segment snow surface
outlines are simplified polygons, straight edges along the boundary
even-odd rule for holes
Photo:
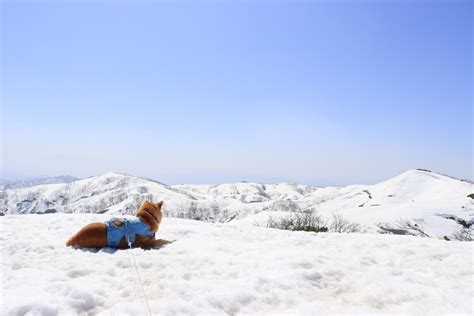
[[[251,226],[243,226],[238,223],[216,224],[181,219],[165,218],[158,237],[177,241],[163,248],[152,250],[132,249],[131,253],[135,257],[152,314],[168,315],[185,314],[243,314],[266,315],[280,314],[371,313],[405,313],[417,315],[448,314],[473,314],[473,252],[472,243],[403,236],[367,234],[341,234],[294,232]],[[86,223],[107,220],[111,215],[101,214],[56,214],[39,215],[11,215],[0,218],[1,233],[2,315],[72,315],[76,314],[125,315],[142,315],[146,313],[145,303],[137,284],[138,278],[131,265],[130,251],[116,251],[109,248],[98,250],[81,250],[64,246],[66,239]]]

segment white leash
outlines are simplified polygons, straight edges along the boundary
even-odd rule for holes
[[[138,276],[139,282],[142,292],[146,307],[147,311],[147,315],[152,315],[151,311],[146,295],[143,285],[143,283],[139,272],[138,269],[135,258],[132,251],[131,252],[132,247],[131,242],[130,243],[128,236],[127,238],[127,234],[125,234],[127,241],[128,247],[130,248],[127,248],[127,252],[129,259],[129,263],[131,267],[132,263],[130,259],[130,256],[133,260],[133,265]],[[127,223],[125,220],[125,224],[127,225]],[[126,229],[127,231],[127,226]]]

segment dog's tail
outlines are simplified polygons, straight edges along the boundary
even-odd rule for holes
[[[72,246],[76,244],[77,244],[77,234],[75,234],[69,238],[66,243],[66,246]]]

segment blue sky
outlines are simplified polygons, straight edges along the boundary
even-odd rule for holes
[[[1,90],[2,173],[7,178],[69,174],[81,177],[116,171],[154,178],[167,183],[208,183],[241,181],[275,182],[286,181],[323,185],[331,184],[374,183],[413,168],[426,168],[472,180],[473,115],[472,108],[472,1],[186,1],[6,1],[1,3]]]

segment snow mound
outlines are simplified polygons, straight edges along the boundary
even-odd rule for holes
[[[392,204],[403,202],[410,202],[414,200],[419,202],[430,201],[430,202],[437,201],[441,202],[448,197],[455,195],[469,187],[473,188],[471,183],[462,181],[435,173],[419,170],[409,170],[401,175],[373,186],[373,191],[374,199],[371,203],[377,203],[388,202]]]
[[[472,247],[470,243],[453,242],[404,236],[361,234],[335,234],[295,232],[227,224],[211,224],[195,221],[165,218],[158,237],[177,241],[163,248],[154,250],[131,249],[143,281],[143,286],[153,314],[167,315],[186,314],[245,314],[264,315],[285,314],[370,313],[439,314],[472,314]],[[65,247],[64,241],[87,222],[107,220],[110,216],[93,214],[63,214],[7,216],[0,218],[2,233],[0,237],[2,276],[2,315],[39,314],[43,315],[114,314],[137,315],[146,313],[144,300],[139,290],[128,252],[106,248],[99,250],[82,250]]]

